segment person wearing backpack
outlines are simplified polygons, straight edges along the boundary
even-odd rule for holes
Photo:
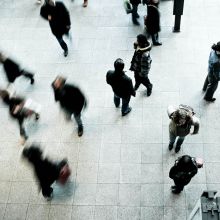
[[[174,181],[175,185],[170,187],[172,188],[171,189],[174,194],[178,194],[183,190],[184,186],[188,184],[191,180],[191,178],[197,174],[198,170],[198,168],[202,168],[203,166],[203,160],[200,158],[198,158],[192,157],[188,155],[184,155],[184,156],[179,157],[175,162],[174,166],[170,169],[169,176]]]
[[[212,49],[211,53],[210,51],[208,70],[208,74],[206,78],[204,83],[203,90],[205,93],[204,100],[208,101],[209,102],[213,102],[217,99],[215,98],[213,98],[214,93],[216,90],[218,86],[218,82],[220,79],[220,41],[216,44],[215,44],[211,47]]]
[[[135,84],[134,90],[135,89],[136,91],[139,87],[141,83],[142,84],[147,88],[147,96],[150,96],[152,92],[152,88],[153,86],[148,77],[149,72],[151,67],[151,64],[152,60],[150,54],[151,46],[152,46],[150,42],[148,41],[146,36],[142,34],[139,34],[137,37],[137,42],[134,43],[134,47],[135,51],[132,59],[131,64],[130,70],[134,72]]]
[[[177,153],[179,152],[182,144],[185,138],[190,132],[192,126],[194,126],[194,130],[191,134],[193,135],[198,133],[200,125],[200,121],[199,120],[194,114],[195,114],[192,108],[188,106],[184,105],[181,105],[177,108],[176,108],[172,106],[168,106],[167,112],[169,117],[171,120],[169,126],[169,144],[168,149],[172,151],[176,138],[178,137],[176,144],[175,151]]]

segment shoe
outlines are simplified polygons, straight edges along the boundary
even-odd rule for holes
[[[155,46],[161,46],[163,44],[160,42],[156,42],[152,44]]]
[[[127,111],[123,112],[122,115],[123,116],[127,115],[132,109],[133,108],[129,107],[128,106]]]
[[[175,188],[173,190],[172,188],[172,193],[177,194],[181,193],[181,191],[180,191]]]
[[[216,98],[212,98],[210,99],[204,98],[204,100],[209,102],[213,102],[217,99]]]
[[[34,79],[32,76],[30,83],[32,85],[33,85],[35,80]]]
[[[168,148],[170,152],[173,148],[173,144],[169,144]]]
[[[78,135],[80,138],[83,134],[83,126],[79,126],[78,129]]]
[[[137,21],[133,21],[133,24],[139,26],[141,24]]]
[[[178,153],[180,150],[181,146],[179,146],[177,145],[175,149],[175,153]]]
[[[64,57],[67,57],[68,53],[68,50],[64,51]]]
[[[35,119],[36,121],[39,120],[40,116],[37,112],[35,115]]]
[[[153,88],[147,90],[147,96],[150,96],[152,93],[152,89]]]
[[[87,7],[88,5],[88,0],[84,0],[83,7]]]

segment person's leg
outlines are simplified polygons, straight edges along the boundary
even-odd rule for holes
[[[172,150],[174,144],[176,139],[176,135],[174,134],[170,131],[169,132],[169,144],[168,149],[171,150]]]
[[[114,94],[114,103],[116,108],[118,108],[120,104],[120,97],[118,97],[118,96]]]
[[[41,186],[42,188],[42,193],[45,198],[52,199],[53,188],[49,186],[45,185],[46,186]]]
[[[131,107],[129,107],[130,97],[130,96],[126,98],[122,98],[122,110],[121,108],[122,116],[128,115],[127,114],[131,111]]]
[[[138,5],[132,5],[133,10],[132,11],[132,20],[135,25],[140,25],[138,21],[137,22],[138,13],[137,15]]]
[[[208,77],[209,84],[208,84],[206,92],[204,98],[206,101],[214,101],[217,99],[213,98],[214,93],[216,90],[218,86],[218,81],[215,80],[215,79]]]
[[[202,91],[203,90],[205,92],[207,88],[209,83],[208,78],[208,74],[207,76],[204,83]]]
[[[141,79],[138,73],[134,73],[135,83],[134,89],[137,90],[139,87],[141,83]]]
[[[74,113],[74,117],[76,122],[78,126],[78,135],[79,137],[83,135],[83,126],[81,118],[81,113]]]
[[[83,7],[87,7],[88,5],[88,0],[84,0]]]
[[[184,136],[180,137],[179,135],[179,137],[176,144],[175,151],[177,154],[179,152],[182,144],[185,138]]]
[[[174,180],[175,186],[171,187],[172,188],[172,192],[176,194],[178,194],[183,190],[184,186],[180,181]]]
[[[148,77],[149,76],[145,77],[142,77],[142,84],[146,86],[147,90],[147,96],[150,96],[152,92],[152,88],[153,86],[150,81]]]
[[[21,74],[25,77],[31,80],[31,82],[29,83],[33,84],[34,82],[34,74],[28,72],[24,70],[21,70]]]
[[[67,56],[68,54],[68,49],[67,45],[64,41],[62,37],[61,35],[61,37],[59,36],[60,37],[56,36],[56,38],[58,41],[61,47],[64,51],[64,56]]]

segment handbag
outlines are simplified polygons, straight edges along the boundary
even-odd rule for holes
[[[59,175],[58,182],[62,184],[63,186],[67,181],[68,179],[71,174],[71,171],[68,164],[65,164],[61,169]]]

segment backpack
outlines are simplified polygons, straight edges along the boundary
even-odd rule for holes
[[[181,104],[179,105],[179,109],[184,110],[187,114],[188,115],[192,117],[194,115],[195,115],[194,109],[191,107],[187,105]]]

